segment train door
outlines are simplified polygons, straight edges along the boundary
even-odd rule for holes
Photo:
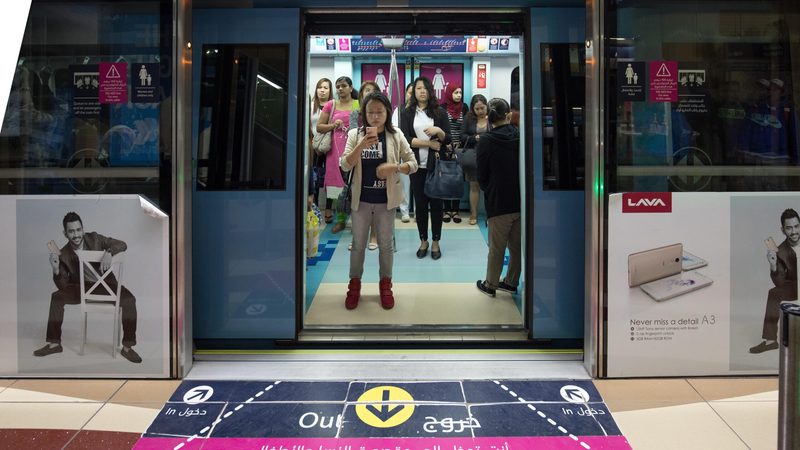
[[[315,220],[310,213],[306,236],[305,302],[300,312],[302,327],[300,338],[340,333],[358,340],[433,339],[526,339],[530,338],[531,310],[530,268],[522,257],[522,272],[514,292],[498,291],[492,300],[476,288],[476,281],[486,278],[487,218],[483,195],[478,188],[474,171],[465,174],[462,198],[444,207],[440,246],[442,257],[434,260],[429,253],[420,256],[421,240],[419,205],[415,205],[416,194],[407,190],[408,212],[399,207],[394,218],[393,286],[396,302],[391,310],[382,309],[379,299],[379,250],[376,242],[368,245],[365,258],[361,300],[354,312],[345,308],[344,300],[348,285],[352,235],[347,219],[336,215],[340,186],[330,183],[326,172],[339,171],[339,157],[335,148],[324,155],[307,148],[308,191],[318,210]],[[314,101],[318,86],[328,84],[335,98],[336,87],[343,80],[352,85],[355,98],[364,83],[372,83],[395,99],[393,107],[402,110],[406,86],[420,77],[428,78],[434,97],[461,122],[467,114],[445,105],[454,101],[452,93],[457,87],[470,114],[495,97],[509,101],[517,112],[520,125],[519,166],[513,176],[520,178],[521,198],[527,198],[526,176],[532,163],[526,137],[525,79],[526,41],[524,13],[421,13],[384,10],[343,15],[309,11],[305,18],[307,116],[304,124],[310,131],[317,112],[325,101]],[[525,224],[529,206],[522,200],[522,255],[530,254],[530,233]],[[342,219],[344,230],[335,226]],[[432,217],[425,221],[433,228]],[[509,266],[507,254],[504,273]]]
[[[260,9],[195,9],[193,13],[193,105],[193,172],[193,333],[195,341],[237,339],[292,339],[295,335],[295,299],[297,272],[294,264],[298,231],[296,215],[297,183],[297,101],[292,101],[298,89],[299,9]]]

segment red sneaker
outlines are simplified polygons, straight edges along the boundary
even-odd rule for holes
[[[379,287],[381,306],[385,309],[392,309],[394,305],[394,299],[392,289],[392,283],[391,278],[382,278],[379,283]]]
[[[356,278],[351,278],[348,287],[348,291],[346,297],[345,303],[345,307],[349,310],[355,309],[358,305],[360,297],[361,283],[360,279]]]

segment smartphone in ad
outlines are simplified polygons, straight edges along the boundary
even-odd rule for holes
[[[628,255],[628,282],[630,287],[638,286],[644,283],[663,278],[680,273],[682,270],[683,247],[681,243],[670,245],[635,253]]]
[[[698,272],[694,271],[677,274],[672,276],[647,283],[641,285],[640,288],[652,298],[657,301],[662,301],[676,297],[702,288],[711,285],[714,281]]]
[[[52,240],[47,243],[47,247],[50,253],[57,254],[55,255],[60,255],[60,250],[55,241],[53,240]]]
[[[688,271],[707,266],[707,261],[691,253],[684,251],[682,258],[682,271]]]

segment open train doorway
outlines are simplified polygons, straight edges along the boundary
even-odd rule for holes
[[[301,324],[300,340],[333,334],[358,340],[527,340],[531,335],[532,314],[529,264],[531,229],[526,180],[533,164],[526,134],[526,89],[527,19],[525,11],[440,11],[408,10],[350,11],[345,14],[308,10],[304,17],[305,69],[306,190],[310,213],[307,217],[304,297],[299,315]],[[352,275],[353,253],[352,219],[343,214],[339,199],[350,173],[340,171],[340,160],[346,145],[347,129],[361,126],[359,95],[370,89],[384,92],[391,101],[392,119],[397,126],[409,106],[418,106],[413,88],[421,83],[447,116],[448,149],[462,156],[463,181],[461,198],[441,201],[438,207],[420,195],[425,182],[403,174],[398,175],[406,201],[391,210],[391,278],[395,304],[389,310],[381,303],[380,260],[390,256],[376,243],[378,231],[371,231],[363,246],[364,258],[360,300],[356,308],[347,308],[345,301]],[[518,264],[507,250],[500,280],[515,280],[514,289],[496,290],[494,298],[479,290],[476,282],[487,277],[488,233],[485,197],[478,185],[475,168],[467,160],[482,135],[489,130],[487,105],[494,97],[506,100],[513,111],[512,119],[519,132],[517,173],[507,174],[520,179],[520,256]],[[320,150],[312,137],[326,132],[335,121],[343,130],[331,130],[330,149]]]

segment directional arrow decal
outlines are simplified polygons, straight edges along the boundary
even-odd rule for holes
[[[370,404],[366,405],[366,409],[373,413],[377,418],[384,422],[386,422],[393,417],[399,412],[403,409],[400,405],[395,405],[381,404],[379,409],[374,406],[374,405]],[[391,391],[387,389],[383,391],[382,400],[384,402],[390,402],[390,397]]]
[[[198,404],[206,401],[212,396],[214,391],[212,387],[205,385],[200,385],[202,386],[197,386],[189,390],[184,394],[183,399],[184,402],[191,405]]]
[[[560,395],[567,401],[571,403],[584,403],[588,402],[590,397],[587,391],[582,388],[578,386],[572,385],[564,385],[560,391]]]
[[[368,390],[361,395],[358,399],[358,403],[355,408],[357,416],[367,425],[378,428],[389,428],[397,426],[403,423],[410,418],[414,411],[415,407],[413,403],[414,400],[408,392],[396,386],[379,386]]]

